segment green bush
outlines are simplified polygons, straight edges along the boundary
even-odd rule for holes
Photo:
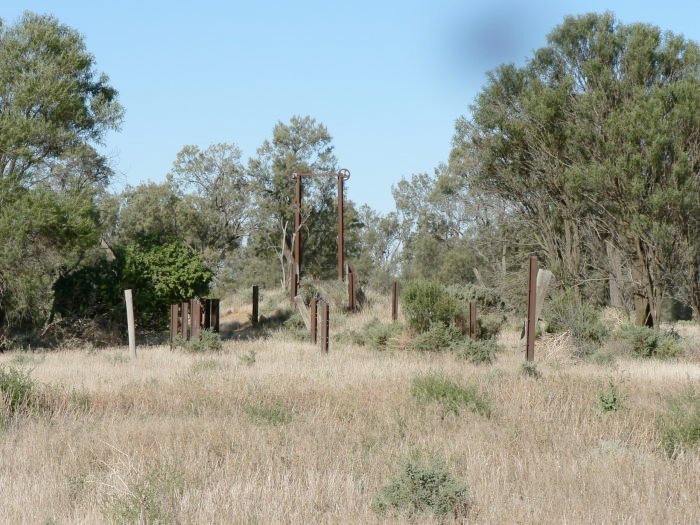
[[[401,468],[392,482],[382,488],[372,504],[372,509],[379,513],[394,512],[404,512],[414,517],[426,513],[431,513],[441,516],[451,515],[456,518],[463,517],[467,514],[469,509],[468,486],[463,482],[453,478],[441,462],[423,462],[418,456],[404,462]]]
[[[506,321],[506,318],[502,315],[487,314],[482,316],[477,316],[477,322],[478,326],[477,331],[479,339],[495,339],[500,332],[502,327]]]
[[[468,306],[470,302],[475,302],[480,311],[497,311],[502,312],[506,310],[506,305],[503,299],[495,289],[482,286],[472,283],[453,285],[449,286],[448,290],[450,294],[462,304],[463,309],[468,310]]]
[[[30,378],[29,373],[15,368],[10,367],[6,369],[0,367],[0,404],[9,416],[26,409],[31,406],[36,387],[34,380]]]
[[[583,302],[572,290],[568,290],[552,300],[549,306],[547,317],[547,331],[551,333],[569,332],[578,348],[586,353],[592,351],[595,346],[601,344],[609,333],[601,321],[597,308],[592,304]]]
[[[619,335],[629,350],[637,357],[649,358],[654,357],[662,359],[677,357],[681,355],[683,351],[677,340],[677,336],[673,334],[643,326],[627,325],[620,329]]]
[[[700,392],[692,385],[679,394],[668,399],[666,413],[660,418],[659,427],[664,450],[669,457],[674,458],[683,452],[700,448]]]
[[[465,408],[484,416],[490,417],[490,403],[482,397],[477,388],[471,385],[463,386],[457,383],[440,373],[432,373],[417,377],[412,381],[411,393],[416,400],[423,402],[439,402],[448,412],[459,413],[460,409]]]
[[[491,364],[495,359],[497,354],[502,348],[497,344],[494,339],[476,340],[466,339],[466,340],[454,343],[450,346],[450,350],[461,359],[464,359],[474,364]]]
[[[541,374],[535,363],[530,361],[526,361],[521,364],[520,370],[522,376],[538,379],[541,377]]]
[[[453,323],[460,310],[457,302],[439,282],[419,279],[408,282],[402,289],[401,294],[402,308],[411,328],[419,332],[425,332],[435,323],[440,323],[446,326]]]
[[[179,335],[175,337],[173,342],[174,346],[181,348],[189,352],[196,353],[216,351],[221,351],[223,344],[219,334],[208,329],[203,329],[197,338],[193,338],[186,340]]]
[[[609,382],[607,390],[600,392],[599,397],[599,407],[601,411],[605,413],[614,412],[621,410],[626,396],[620,393],[617,386],[612,379]]]
[[[382,349],[386,348],[389,339],[395,335],[400,328],[395,324],[389,324],[380,322],[376,317],[363,326],[362,331],[362,338],[363,343],[375,349]]]
[[[410,349],[421,351],[438,351],[449,347],[455,342],[465,339],[461,331],[452,325],[447,325],[437,322],[432,324],[427,331],[417,334],[411,343]]]

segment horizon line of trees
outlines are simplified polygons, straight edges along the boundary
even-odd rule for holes
[[[664,311],[677,318],[700,318],[700,76],[700,51],[696,43],[646,24],[621,25],[610,12],[565,18],[524,66],[504,65],[494,70],[467,115],[457,120],[450,158],[431,174],[415,174],[391,187],[397,210],[383,215],[366,205],[346,204],[346,255],[370,286],[387,290],[393,278],[432,278],[449,284],[472,283],[496,290],[516,311],[521,303],[527,254],[536,253],[554,273],[560,288],[574,291],[575,301],[623,308],[639,323],[659,328]],[[236,144],[186,145],[179,151],[164,182],[140,184],[115,194],[107,191],[113,171],[97,149],[109,130],[118,130],[125,113],[107,76],[98,72],[80,34],[51,17],[26,13],[15,26],[0,25],[0,347],[20,335],[27,341],[93,334],[94,324],[117,333],[122,327],[122,289],[133,286],[140,325],[156,329],[163,324],[168,304],[215,289],[220,293],[254,283],[286,286],[293,238],[293,172],[338,170],[332,138],[326,127],[308,115],[275,124],[271,135],[245,165]],[[331,179],[310,179],[305,186],[303,214],[304,274],[316,278],[332,278],[336,263],[336,189]]]

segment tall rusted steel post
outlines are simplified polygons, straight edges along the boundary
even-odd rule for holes
[[[170,350],[172,351],[174,347],[174,340],[178,333],[179,309],[179,304],[172,304],[170,310]]]
[[[254,327],[258,324],[259,290],[259,286],[255,284],[252,288],[252,309],[251,322]]]
[[[339,279],[344,279],[345,275],[344,244],[344,182],[350,178],[350,172],[346,169],[341,169],[338,173],[338,254],[338,269]]]
[[[199,299],[196,298],[191,300],[190,325],[190,335],[191,339],[199,338],[201,329],[201,303]]]
[[[399,281],[393,281],[392,286],[392,322],[398,321],[399,299]]]
[[[220,326],[220,300],[217,298],[210,300],[211,307],[210,319],[211,317],[210,329],[214,332],[219,332]]]
[[[321,310],[321,351],[324,353],[328,353],[329,349],[329,306],[326,301],[322,301]]]
[[[348,308],[350,311],[354,311],[356,307],[356,295],[355,290],[356,284],[355,273],[352,268],[348,264],[347,282],[348,304]]]
[[[476,302],[470,302],[469,307],[470,307],[469,314],[469,331],[470,337],[474,340],[478,339],[477,329]]]
[[[189,303],[184,301],[181,305],[181,336],[183,340],[188,340],[188,317]]]
[[[529,261],[528,299],[527,308],[527,320],[526,343],[526,361],[534,361],[534,351],[536,328],[536,293],[538,266],[538,260],[536,256],[530,256]]]
[[[316,297],[312,297],[310,304],[310,333],[312,345],[317,343],[318,321],[318,300]]]

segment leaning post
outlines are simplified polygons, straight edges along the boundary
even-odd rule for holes
[[[131,289],[124,290],[126,307],[128,330],[128,336],[130,356],[135,359],[137,356],[136,352],[135,331],[135,324],[133,304],[132,291]]]

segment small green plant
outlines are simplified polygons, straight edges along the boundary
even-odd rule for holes
[[[620,330],[619,334],[626,345],[633,354],[638,357],[649,358],[653,357],[662,359],[678,357],[683,354],[683,350],[678,343],[677,338],[674,334],[642,326],[627,325]]]
[[[2,367],[0,371],[0,405],[8,415],[12,415],[30,407],[32,403],[34,394],[36,393],[36,384],[30,377],[28,372],[11,367],[7,368]]]
[[[288,423],[291,421],[292,417],[291,413],[283,407],[278,405],[248,405],[243,408],[246,413],[254,422],[272,425],[283,425]]]
[[[69,399],[72,406],[83,412],[89,412],[92,405],[92,400],[89,392],[85,390],[79,390],[74,389],[70,393]]]
[[[626,396],[620,393],[617,386],[614,381],[610,379],[606,390],[600,392],[599,397],[599,401],[598,408],[604,413],[616,412],[622,409]]]
[[[531,361],[526,361],[521,364],[521,373],[523,376],[538,379],[541,377],[541,374],[535,363]]]
[[[212,359],[197,359],[190,367],[191,373],[196,374],[215,370],[221,366],[219,361]]]
[[[128,483],[123,493],[109,497],[105,502],[102,509],[103,515],[107,521],[119,524],[131,524],[136,523],[155,524],[178,523],[177,511],[185,486],[184,477],[179,467],[173,463],[153,466],[144,475],[138,476],[135,481]]]
[[[411,343],[411,349],[419,351],[438,351],[449,347],[455,342],[465,339],[460,330],[452,325],[447,325],[440,323],[433,323],[427,331],[417,334]]]
[[[600,349],[589,355],[589,358],[591,362],[599,366],[610,366],[614,365],[615,361],[615,357],[613,353],[604,349]]]
[[[668,399],[666,412],[660,419],[658,424],[663,448],[668,457],[674,458],[684,452],[700,448],[700,391],[691,384],[682,392]]]
[[[189,352],[195,353],[208,352],[216,352],[221,350],[223,346],[222,341],[218,333],[208,329],[203,329],[198,338],[191,338],[186,344],[184,348]]]
[[[256,360],[256,353],[255,349],[250,349],[248,352],[239,356],[239,362],[247,366],[251,366],[255,364]]]
[[[413,457],[404,461],[392,482],[382,488],[371,505],[374,511],[381,514],[389,512],[406,513],[413,517],[426,513],[431,513],[441,517],[451,515],[456,518],[467,516],[470,506],[468,485],[461,481],[454,479],[441,461],[424,461],[417,454]]]
[[[362,331],[362,341],[373,349],[382,349],[386,348],[387,344],[391,337],[395,335],[397,331],[397,326],[393,324],[388,324],[380,322],[376,317],[363,326]]]
[[[574,342],[581,353],[585,354],[589,353],[606,339],[609,332],[600,319],[599,311],[594,305],[584,301],[572,290],[568,290],[554,298],[550,303],[547,315],[548,322],[547,331],[551,333],[569,332]]]
[[[433,324],[440,323],[446,326],[452,323],[459,312],[459,307],[457,302],[442,284],[434,281],[420,279],[407,282],[401,292],[402,307],[410,327],[419,332],[424,332],[430,329]]]
[[[481,395],[476,387],[471,385],[463,386],[440,373],[431,373],[426,375],[413,378],[411,392],[414,398],[422,402],[438,402],[449,412],[457,414],[463,407],[484,416],[490,417],[491,411],[489,402]]]
[[[490,364],[494,362],[497,354],[501,349],[494,339],[480,340],[476,340],[466,339],[466,340],[454,343],[450,346],[450,350],[457,356],[474,364]]]
[[[477,322],[478,326],[477,331],[479,338],[485,340],[495,339],[500,332],[502,327],[507,319],[503,315],[487,314],[477,318]]]

